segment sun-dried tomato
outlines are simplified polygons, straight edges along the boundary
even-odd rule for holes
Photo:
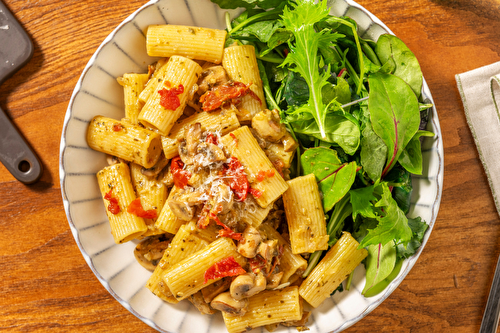
[[[180,105],[180,101],[178,95],[182,94],[184,91],[184,87],[181,83],[178,87],[170,88],[171,89],[164,88],[158,91],[158,92],[161,96],[160,101],[160,105],[169,110],[176,110]],[[166,82],[167,87],[172,85],[168,82]]]
[[[229,276],[235,276],[247,273],[241,266],[234,258],[232,255],[219,261],[207,269],[204,275],[204,283],[206,284],[209,280],[213,280],[224,277]]]
[[[251,84],[245,85],[244,83],[235,81],[229,81],[229,82],[218,86],[208,91],[200,97],[199,101],[202,105],[203,111],[211,111],[215,110],[219,108],[228,102],[236,105],[241,102],[241,97],[242,97],[248,94],[262,103],[260,99],[250,88]]]
[[[234,157],[231,157],[230,162],[225,165],[224,172],[225,176],[229,178],[229,186],[233,191],[235,195],[235,200],[240,202],[245,200],[247,196],[248,190],[250,188],[248,180],[245,172],[243,167],[238,159]]]
[[[174,181],[175,186],[178,188],[182,189],[187,185],[189,180],[192,174],[188,171],[183,169],[184,168],[184,164],[181,159],[177,156],[171,160],[171,164],[170,168]]]
[[[119,123],[115,123],[112,128],[114,132],[118,132],[122,130],[123,128],[124,130],[124,126],[123,125]]]
[[[215,144],[213,145],[218,145],[218,139],[216,135],[212,133],[208,133],[205,141],[208,143]]]
[[[109,212],[110,212],[115,215],[119,213],[121,211],[119,206],[118,199],[112,195],[112,189],[111,190],[105,194],[104,199],[109,201],[109,204],[107,208]]]
[[[152,219],[157,218],[157,211],[153,209],[148,210],[144,210],[139,197],[131,202],[127,208],[127,212],[135,215],[142,218],[148,219]]]
[[[230,228],[226,225],[220,221],[216,214],[212,213],[210,213],[209,217],[216,222],[216,224],[223,227],[223,229],[219,230],[219,236],[222,237],[227,237],[236,240],[241,240],[243,234],[235,232]]]
[[[253,188],[250,187],[248,190],[248,192],[252,194],[255,198],[258,198],[262,196],[263,192],[263,191]]]
[[[257,274],[261,271],[265,271],[266,264],[266,260],[263,258],[259,256],[256,256],[256,257],[248,259],[248,262],[253,273]]]

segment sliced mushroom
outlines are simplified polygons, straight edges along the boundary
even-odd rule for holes
[[[248,226],[244,231],[242,235],[242,240],[238,243],[237,250],[240,254],[247,258],[253,258],[256,256],[258,247],[262,240],[262,236],[260,234],[258,230],[251,226]]]
[[[268,141],[277,143],[287,132],[285,126],[281,124],[279,115],[276,109],[271,111],[266,109],[256,114],[252,119],[252,127],[256,130],[260,137]]]
[[[128,163],[128,162],[122,159],[112,155],[107,155],[106,160],[109,166],[114,165],[120,163]]]
[[[278,240],[274,239],[276,240],[269,240],[260,243],[257,249],[257,254],[258,254],[267,262],[271,262],[272,258],[278,254],[277,249],[278,244]]]
[[[267,282],[265,277],[261,271],[257,275],[253,273],[248,273],[237,276],[232,282],[230,288],[230,293],[233,298],[239,300],[245,298],[250,297],[266,289]]]
[[[215,297],[221,293],[226,291],[229,289],[231,282],[231,278],[227,277],[226,277],[217,281],[202,289],[201,290],[204,300],[206,303],[210,303]]]
[[[291,134],[287,132],[281,139],[284,149],[285,152],[291,152],[295,150],[298,146],[298,145],[297,141],[293,138]]]
[[[204,193],[194,191],[192,187],[186,187],[173,195],[167,202],[170,208],[176,217],[180,219],[185,221],[189,221],[193,219],[195,211],[195,206],[199,204],[203,203],[202,197]]]
[[[265,149],[267,147],[268,143],[266,140],[264,140],[254,128],[250,128],[250,130],[252,134],[257,141],[259,145],[262,149]]]
[[[220,161],[224,161],[227,159],[226,156],[221,148],[214,144],[205,142],[206,143],[200,143],[197,148],[197,154],[195,158],[195,162],[201,166],[207,166],[216,162]]]
[[[164,253],[170,242],[170,237],[164,234],[161,234],[147,238],[136,246],[134,253],[137,261],[145,268],[153,272],[162,257]]]
[[[193,157],[196,153],[197,147],[200,142],[202,132],[200,123],[195,123],[193,124],[188,126],[186,132],[185,137],[188,153]]]
[[[221,311],[231,314],[241,316],[245,314],[248,310],[248,299],[245,298],[240,300],[237,300],[232,297],[231,296],[230,292],[224,292],[215,297],[210,304],[212,308]]]
[[[280,285],[281,280],[284,274],[284,272],[281,272],[272,274],[268,277],[267,278],[267,282],[266,289],[274,289],[279,287]]]
[[[221,209],[220,213],[225,214],[229,212],[233,208],[234,200],[234,193],[229,186],[223,183],[220,183],[212,187],[212,191],[214,206],[218,205]]]
[[[153,167],[149,168],[142,168],[141,171],[142,174],[149,177],[156,177],[167,165],[169,161],[162,153],[161,155],[157,162]]]
[[[197,83],[198,85],[198,93],[200,96],[209,90],[216,86],[224,83],[228,81],[229,79],[225,70],[222,66],[212,66],[203,71],[200,76]]]
[[[205,301],[201,291],[198,292],[190,296],[188,299],[202,314],[210,314],[208,315],[215,313],[215,312]]]

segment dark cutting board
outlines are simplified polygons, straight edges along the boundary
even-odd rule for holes
[[[19,133],[3,110],[0,107],[0,160],[13,176],[20,181],[26,184],[32,183],[38,180],[42,173],[42,166],[38,158],[22,136]],[[13,75],[27,63],[31,58],[33,54],[33,46],[29,37],[22,27],[1,0],[0,3],[0,85],[7,79]]]

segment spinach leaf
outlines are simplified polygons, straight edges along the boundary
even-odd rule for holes
[[[425,136],[430,137],[434,136],[434,133],[426,131],[419,130],[412,138],[403,151],[400,156],[398,161],[405,169],[414,174],[421,175],[422,173],[422,153],[421,146],[420,137]]]
[[[364,295],[370,292],[376,285],[386,279],[394,269],[397,257],[394,241],[391,241],[384,245],[380,244],[375,244],[368,246],[368,256],[366,260],[366,283],[362,293]]]
[[[368,123],[362,133],[360,156],[360,162],[363,169],[372,180],[372,181],[377,182],[381,178],[387,155],[387,147],[383,140],[374,132],[370,123]]]
[[[369,94],[369,108],[370,118],[374,132],[383,140],[387,147],[387,158],[384,170],[382,172],[382,178],[394,166],[405,147],[417,131],[420,123],[420,117],[418,101],[411,89],[403,80],[393,75],[381,73],[374,73],[369,76],[370,93]]]
[[[419,63],[415,56],[405,44],[398,37],[388,34],[384,34],[378,39],[375,51],[381,62],[383,63],[387,62],[391,57],[396,64],[394,75],[399,77],[409,84],[418,98],[420,96],[423,82],[423,77]]]
[[[325,136],[323,137],[318,126],[318,125],[314,119],[307,120],[307,118],[302,118],[302,121],[290,122],[290,119],[285,119],[292,127],[295,132],[308,135],[323,141],[339,145],[348,154],[353,155],[358,149],[360,142],[360,133],[359,126],[352,117],[336,113],[332,113],[327,115],[325,123]],[[298,109],[299,113],[302,109]]]
[[[377,284],[373,286],[363,294],[366,297],[372,297],[378,294],[387,288],[387,287],[398,275],[401,270],[403,262],[403,260],[399,259],[396,262],[395,266],[391,273],[383,280],[381,281]]]
[[[297,72],[289,71],[286,85],[284,89],[283,97],[289,106],[299,106],[305,103],[309,100],[309,88],[306,81]]]
[[[413,189],[411,180],[411,176],[409,172],[400,166],[397,166],[391,170],[385,179],[392,188],[392,195],[394,199],[405,215],[409,212],[411,201],[411,196]]]
[[[323,205],[325,212],[330,211],[335,204],[349,191],[355,179],[357,166],[355,162],[347,163],[343,163],[338,159],[336,151],[323,147],[307,149],[302,155],[301,160],[302,166],[305,174],[309,174],[313,173],[316,177],[319,188],[323,195]]]

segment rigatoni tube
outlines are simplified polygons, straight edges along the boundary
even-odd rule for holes
[[[213,29],[198,27],[171,25],[149,25],[147,32],[146,46],[148,55],[156,57],[169,57],[175,55],[183,56],[192,59],[203,60],[218,64],[221,62],[225,42],[226,30]]]
[[[266,207],[277,199],[287,190],[288,186],[280,174],[276,170],[268,158],[247,126],[243,126],[221,138],[221,142],[229,153],[238,159],[244,167],[249,181],[252,188],[261,192],[261,195],[255,198],[256,202],[262,207]],[[263,172],[269,175],[259,180],[258,174]]]
[[[197,81],[202,70],[200,65],[193,61],[187,58],[179,56],[172,56],[167,63],[163,78],[157,78],[162,80],[155,88],[154,92],[149,96],[138,117],[139,121],[146,126],[157,130],[163,135],[168,135],[172,127],[183,112],[192,87]],[[169,106],[166,107],[161,104],[161,95],[160,91],[165,91],[164,89],[168,90],[175,89],[183,92],[176,94],[178,101],[178,106],[171,110]]]
[[[223,312],[223,318],[229,333],[240,333],[254,328],[277,323],[300,320],[302,317],[303,310],[302,301],[299,295],[297,286],[276,290],[270,290],[261,292],[249,298],[248,311],[242,316],[233,315]]]
[[[87,142],[92,149],[111,155],[118,157],[130,162],[134,162],[144,167],[149,168],[155,165],[162,151],[160,135],[154,132],[132,124],[125,121],[120,121],[102,116],[95,116],[90,123],[87,132]]]
[[[102,195],[114,240],[118,244],[124,243],[140,236],[148,229],[143,219],[127,212],[127,207],[136,197],[131,181],[129,168],[127,164],[123,163],[119,163],[114,165],[106,167],[97,173],[97,178],[100,190]]]
[[[296,254],[311,253],[320,250],[327,250],[329,237],[326,231],[326,223],[321,198],[314,174],[309,175],[298,177],[291,180],[287,181],[289,188],[283,195],[283,201],[288,224],[292,251]]]
[[[359,244],[348,232],[344,232],[342,236],[333,247],[329,250],[325,256],[302,283],[299,289],[299,293],[308,303],[314,307],[319,306],[340,284],[361,262],[368,254],[365,249],[358,249]]]
[[[237,106],[241,113],[238,117],[239,121],[245,123],[250,122],[253,116],[262,110],[267,108],[256,57],[255,52],[255,48],[251,45],[240,45],[238,46],[232,46],[224,49],[222,64],[231,80],[237,81],[246,84],[251,84],[250,88],[260,100],[260,101],[249,95],[244,96],[241,103]]]

